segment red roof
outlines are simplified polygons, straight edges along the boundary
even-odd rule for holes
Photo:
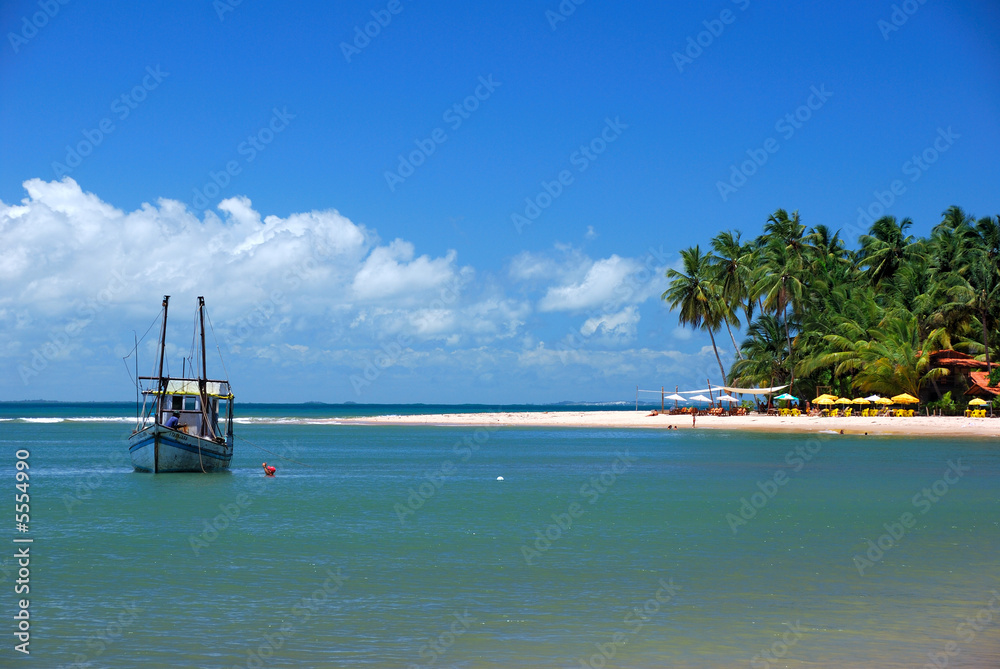
[[[984,371],[970,373],[970,379],[973,384],[968,390],[966,394],[973,395],[1000,395],[1000,387],[992,386],[988,386],[988,373]]]
[[[973,369],[983,368],[987,367],[986,362],[977,360],[973,357],[967,354],[953,350],[947,349],[930,353],[931,364],[935,366],[958,367]],[[991,362],[989,367],[994,367],[998,363]]]

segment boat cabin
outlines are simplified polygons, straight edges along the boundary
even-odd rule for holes
[[[214,439],[226,432],[218,427],[220,407],[227,422],[231,422],[231,395],[227,381],[206,381],[205,386],[206,405],[203,409],[198,379],[167,379],[162,399],[158,404],[159,418],[158,423],[165,425],[175,412],[180,416],[176,429],[191,435]],[[159,395],[160,391],[157,389],[149,391],[152,395]]]

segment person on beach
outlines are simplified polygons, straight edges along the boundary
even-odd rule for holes
[[[692,428],[694,428],[696,423],[696,418],[698,413],[698,409],[693,407],[692,412]]]
[[[272,466],[268,466],[265,461],[262,465],[266,476],[273,477],[276,471],[276,468]]]

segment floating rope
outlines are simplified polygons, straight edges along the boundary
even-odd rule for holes
[[[285,460],[308,467],[312,467],[313,466],[290,458],[287,458],[257,445],[242,437],[237,435],[233,435],[237,438],[245,442],[249,445],[260,450],[270,454],[282,460]]]

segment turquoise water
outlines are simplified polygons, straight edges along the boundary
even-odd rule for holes
[[[31,419],[0,421],[0,476],[13,498],[18,448],[30,452],[31,530],[19,534],[9,518],[8,547],[0,564],[0,588],[7,626],[0,666],[181,667],[922,667],[936,656],[949,667],[1000,667],[1000,587],[1000,452],[995,441],[680,431],[519,428],[495,429],[314,424],[279,411],[257,412],[258,420],[237,426],[237,446],[231,474],[146,475],[132,472],[127,460],[128,408],[94,408],[83,421],[78,407],[51,405],[45,416],[3,406],[4,415]],[[15,651],[16,569],[13,538],[30,538],[30,659]],[[262,477],[261,461],[279,466],[275,479]]]

